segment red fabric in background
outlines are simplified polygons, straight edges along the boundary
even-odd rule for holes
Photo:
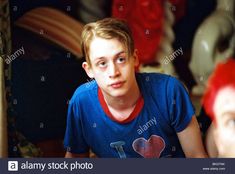
[[[113,17],[116,17],[121,19],[125,19],[128,23],[132,31],[136,48],[138,49],[140,63],[147,64],[155,62],[155,57],[156,53],[159,48],[161,39],[163,32],[163,24],[165,12],[164,9],[164,0],[113,0],[112,13]],[[169,0],[174,4],[173,11],[176,15],[177,20],[183,16],[185,9],[185,0]]]
[[[169,0],[174,7],[172,7],[172,10],[174,14],[175,18],[175,23],[178,21],[185,15],[186,11],[186,0]]]
[[[157,50],[158,50],[162,33],[162,28],[164,16],[164,12],[163,5],[164,0],[113,0],[113,10],[112,8],[113,17],[124,19],[127,21],[132,31],[136,48],[138,49],[140,62],[145,64],[154,62],[155,55]]]

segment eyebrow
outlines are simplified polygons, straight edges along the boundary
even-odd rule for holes
[[[235,111],[227,111],[223,113],[222,116],[222,117],[226,117],[228,115],[233,115],[231,116],[235,117]]]
[[[127,52],[124,51],[122,51],[118,52],[118,53],[114,55],[114,57],[118,57],[120,55]],[[105,58],[106,57],[101,56],[103,57],[98,57],[94,59],[94,61]]]
[[[121,51],[114,56],[117,56],[121,54],[126,53],[125,51]]]

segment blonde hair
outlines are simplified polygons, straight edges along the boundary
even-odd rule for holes
[[[124,46],[126,50],[128,57],[132,56],[134,52],[134,43],[132,35],[130,30],[128,26],[123,20],[112,18],[105,18],[105,19],[90,23],[85,25],[82,32],[82,38],[81,47],[83,55],[86,59],[86,62],[91,65],[89,54],[89,50],[91,41],[96,37],[99,37],[105,39],[118,39]]]

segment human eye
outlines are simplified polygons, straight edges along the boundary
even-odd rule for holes
[[[105,68],[107,65],[108,64],[104,61],[99,61],[97,64],[98,67],[101,68]]]
[[[117,63],[125,63],[126,62],[126,58],[124,57],[118,57],[117,59]]]
[[[221,120],[226,128],[231,129],[229,130],[234,130],[235,132],[235,112],[227,112],[224,114],[220,116]]]
[[[227,126],[232,129],[235,129],[235,118],[231,118],[233,119],[229,119],[227,122]]]

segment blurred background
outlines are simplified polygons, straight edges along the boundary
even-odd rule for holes
[[[33,0],[0,0],[0,74],[1,78],[0,135],[0,157],[63,157],[65,152],[63,148],[63,140],[66,121],[67,107],[72,94],[79,85],[89,80],[81,66],[83,59],[80,48],[80,34],[84,24],[108,17],[114,17],[123,19],[127,21],[132,31],[136,47],[139,51],[140,64],[138,72],[156,72],[165,73],[179,78],[188,90],[196,110],[197,116],[204,115],[200,101],[208,78],[216,63],[234,56],[235,48],[235,25],[234,20],[235,0],[127,0]],[[201,128],[206,129],[209,121],[202,118]]]

